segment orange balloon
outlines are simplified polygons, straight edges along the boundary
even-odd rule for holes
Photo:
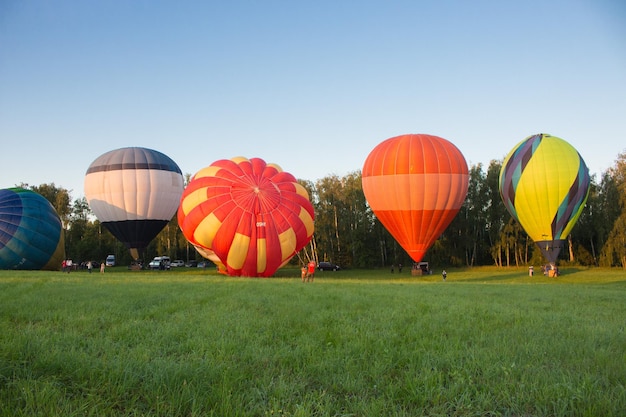
[[[457,147],[445,139],[436,136],[421,134],[408,134],[387,139],[374,148],[365,161],[362,172],[362,183],[365,196],[375,215],[415,262],[419,262],[427,251],[451,222],[460,209],[467,194],[469,177],[467,164],[464,157]]]

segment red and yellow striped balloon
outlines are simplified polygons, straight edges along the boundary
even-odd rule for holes
[[[231,276],[266,277],[273,275],[277,269],[284,265],[311,240],[314,229],[314,211],[307,192],[296,180],[294,176],[285,172],[276,164],[268,164],[260,158],[237,157],[229,160],[219,160],[195,174],[184,191],[178,211],[178,222],[185,237],[195,246],[215,255],[224,266],[227,274]]]
[[[451,222],[460,209],[467,194],[469,177],[467,164],[461,152],[451,142],[436,136],[421,134],[408,134],[387,139],[374,148],[368,156],[363,166],[362,177],[363,190],[366,198],[375,215],[415,262],[419,262],[429,248]]]

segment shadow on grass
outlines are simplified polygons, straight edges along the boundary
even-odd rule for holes
[[[549,277],[543,274],[540,268],[535,268],[534,275],[530,277],[526,268],[516,268],[510,271],[507,267],[502,269],[495,269],[487,270],[483,269],[473,270],[460,270],[456,273],[452,272],[448,274],[448,280],[458,282],[490,282],[523,283],[551,283],[558,282],[559,279],[567,279],[583,271],[577,268],[567,268],[561,269],[559,277]]]
[[[566,267],[560,269],[558,277],[550,277],[542,273],[540,268],[536,268],[533,277],[529,276],[526,270],[522,268],[517,268],[512,271],[496,270],[498,269],[488,271],[484,270],[473,271],[459,271],[459,275],[458,279],[454,280],[454,274],[449,274],[449,280],[453,280],[457,282],[506,283],[533,284],[561,284],[592,283],[605,284],[626,283],[626,275],[612,269]]]
[[[517,272],[508,272],[504,273],[500,272],[495,272],[492,274],[486,274],[482,273],[480,276],[474,277],[463,278],[458,281],[467,282],[488,282],[507,281],[518,280],[523,278],[527,278],[531,279],[531,277],[527,277],[523,276],[520,272],[516,271]],[[449,276],[453,281],[454,277]]]

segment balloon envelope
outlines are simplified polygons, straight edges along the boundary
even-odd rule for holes
[[[430,247],[450,223],[458,212],[467,194],[469,177],[467,164],[462,154],[451,142],[436,136],[421,134],[408,134],[387,139],[374,148],[365,160],[362,173],[362,181],[364,194],[375,215],[415,262],[419,262]]]
[[[500,174],[499,186],[502,199],[509,212],[520,224],[541,250],[548,262],[554,264],[568,236],[583,210],[589,192],[590,180],[587,166],[577,150],[563,139],[545,134],[538,134],[529,137],[517,144],[509,153],[503,163]]]
[[[0,269],[43,270],[59,270],[65,255],[63,232],[60,218],[52,205],[41,195],[32,191],[18,188],[0,190]]]
[[[284,172],[276,164],[266,164],[263,159],[238,157],[228,160],[219,160],[195,174],[184,191],[178,213],[179,225],[185,236],[195,247],[205,249],[207,253],[218,258],[231,276],[265,277],[273,275],[276,270],[286,263],[311,240],[314,229],[314,211],[307,192],[291,174]]]
[[[197,252],[206,259],[210,260],[216,265],[218,272],[223,274],[227,274],[227,269],[225,265],[221,261],[214,252],[209,249],[204,248],[200,246],[194,246]]]
[[[162,153],[154,150],[138,147],[130,147],[110,151],[100,156],[89,166],[85,178],[84,187],[85,195],[91,208],[99,220],[114,236],[128,247],[135,258],[140,250],[145,248],[151,241],[175,215],[183,189],[183,178],[181,170],[174,161]]]

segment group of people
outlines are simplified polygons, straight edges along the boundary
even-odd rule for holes
[[[553,264],[549,264],[545,265],[542,265],[542,271],[544,276],[553,277],[558,277],[559,275],[559,271],[557,266]]]
[[[93,263],[92,261],[88,261],[86,265],[87,268],[89,273],[91,273],[93,268]],[[105,269],[105,262],[101,262],[100,265],[100,273],[104,273]]]
[[[73,262],[71,259],[67,259],[62,261],[62,272],[67,273],[69,274],[73,268]]]
[[[71,259],[67,259],[62,261],[62,272],[70,274],[71,270],[77,267]],[[94,264],[91,260],[85,263],[81,263],[80,268],[86,268],[90,274],[92,272]],[[105,273],[105,261],[100,264],[100,273]]]
[[[302,266],[301,271],[301,278],[303,283],[306,282],[313,282],[316,268],[316,263],[312,260],[306,265]]]

